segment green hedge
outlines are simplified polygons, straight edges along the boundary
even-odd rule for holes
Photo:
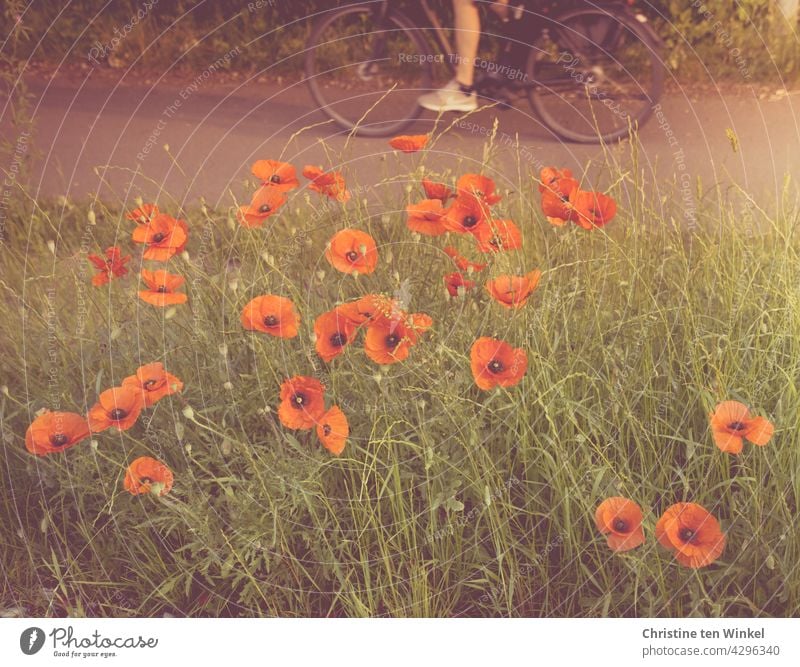
[[[106,0],[72,0],[65,9],[58,3],[38,3],[33,10],[17,0],[6,0],[0,26],[5,36],[16,26],[25,32],[25,38],[18,42],[18,56],[57,63],[68,53],[67,60],[109,67],[126,67],[133,63],[162,70],[169,67],[194,68],[205,66],[237,46],[241,49],[231,66],[256,72],[271,67],[274,75],[295,72],[310,23],[306,17],[333,4],[330,0],[242,0],[235,2],[228,0],[116,0],[108,7]],[[799,68],[800,49],[788,23],[775,2],[759,0],[658,0],[637,3],[636,7],[649,16],[668,47],[668,66],[685,80],[707,77],[745,81],[778,81],[786,77],[795,78]],[[415,5],[409,0],[401,0],[403,5]],[[440,0],[440,4],[449,9],[449,2]]]

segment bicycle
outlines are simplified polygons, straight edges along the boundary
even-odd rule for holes
[[[546,128],[562,139],[585,143],[618,140],[645,122],[662,94],[664,76],[660,39],[645,18],[620,0],[607,3],[584,1],[536,3],[536,10],[511,0],[512,17],[495,36],[503,41],[496,61],[476,59],[475,89],[479,96],[508,109],[521,97],[525,97]],[[372,0],[337,7],[321,12],[312,28],[306,48],[305,75],[312,96],[322,112],[344,128],[360,136],[378,137],[399,134],[417,119],[423,110],[415,101],[420,94],[431,89],[435,79],[451,78],[456,60],[447,33],[426,0],[420,0],[413,19],[388,0]]]

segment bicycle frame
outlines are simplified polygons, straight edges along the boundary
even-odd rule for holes
[[[646,19],[621,0],[599,3],[603,0],[543,0],[510,0],[511,19],[486,32],[497,47],[493,55],[470,64],[475,68],[474,88],[477,94],[505,109],[515,106],[518,97],[526,97],[533,110],[556,135],[571,141],[595,143],[598,137],[610,140],[624,137],[631,128],[615,121],[631,117],[642,123],[652,113],[653,101],[659,98],[664,84],[660,53],[663,46]],[[431,0],[417,0],[402,9],[397,0],[352,0],[331,10],[331,14],[316,21],[308,42],[305,70],[311,94],[324,113],[343,127],[353,131],[360,122],[361,109],[353,108],[360,94],[369,96],[396,89],[392,81],[399,78],[402,95],[394,95],[404,108],[391,110],[373,127],[358,127],[357,132],[364,136],[385,136],[402,130],[418,118],[422,111],[414,97],[414,88],[429,90],[460,62],[453,48],[451,29],[443,26]],[[327,33],[342,17],[358,17],[369,25],[367,32],[358,33],[359,24],[352,25],[366,48],[349,66],[354,68],[356,96],[335,85],[329,91],[319,83],[319,75],[341,70],[332,51],[333,63],[316,57],[320,43],[337,43],[338,33]],[[607,131],[591,125],[578,109],[565,120],[560,110],[552,111],[553,104],[571,109],[571,99],[601,100],[610,115]],[[615,54],[626,54],[629,32],[639,55],[632,62],[635,68],[642,68],[641,84]],[[404,53],[419,53],[417,58],[399,58],[397,62],[418,63],[394,72],[383,64],[393,62],[399,43]],[[631,109],[623,114],[614,109],[616,99]]]
[[[514,38],[514,33],[528,32],[528,36],[542,33],[547,30],[546,23],[553,11],[561,12],[583,6],[598,6],[587,0],[572,0],[572,2],[552,2],[542,7],[537,2],[537,11],[527,10],[526,14],[503,23],[505,30],[498,32],[498,36],[506,38],[506,48],[492,68],[496,71],[511,71],[523,74],[521,82],[518,77],[478,76],[475,86],[478,93],[500,88],[522,91],[538,87],[540,84],[527,78],[523,71],[522,63],[515,60],[511,53],[516,45],[526,49],[531,45]],[[417,3],[428,22],[426,29],[430,31],[437,50],[445,56],[445,61],[454,72],[454,61],[458,57],[448,36],[448,32],[427,0],[418,0]],[[376,25],[385,25],[387,16],[390,10],[390,0],[385,0],[375,4]],[[552,88],[561,84],[572,87],[576,85],[575,76],[566,73],[562,80],[554,79],[548,80],[548,87]],[[604,4],[618,12],[630,13],[630,3],[619,0],[614,0]],[[378,62],[382,57],[383,40],[377,40],[372,56],[374,62]],[[655,41],[660,41],[648,24],[647,26]],[[614,38],[602,40],[604,44],[612,43]],[[639,23],[646,23],[645,17],[638,17]],[[512,0],[510,8],[513,12],[515,4]],[[522,2],[517,6],[521,7],[526,3]]]

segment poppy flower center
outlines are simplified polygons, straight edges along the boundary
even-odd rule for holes
[[[346,253],[346,258],[351,262],[355,262],[358,258],[358,254],[356,251],[352,250]]]
[[[268,213],[271,211],[271,207],[267,204],[264,204],[259,207],[258,212],[262,214]]]
[[[341,332],[337,332],[330,336],[330,343],[335,347],[343,347],[346,343],[346,338]]]
[[[332,430],[329,424],[324,424],[323,429],[323,433],[325,436],[329,436],[331,434]]]
[[[67,435],[63,433],[54,433],[49,438],[51,445],[55,447],[61,447],[67,444],[69,439]]]
[[[269,315],[265,317],[263,321],[265,326],[269,327],[273,327],[277,325],[279,321],[277,317],[273,315]]]
[[[490,361],[487,367],[493,373],[499,373],[504,370],[504,366],[502,362],[496,359],[492,359],[494,360]]]
[[[156,291],[159,293],[167,293],[168,291],[167,287],[164,285],[159,285]]]
[[[164,383],[158,380],[153,378],[149,378],[151,379],[146,380],[143,384],[144,389],[149,391],[153,390]]]
[[[696,537],[696,532],[690,528],[682,528],[679,533],[679,537],[682,541],[686,542],[690,542]]]
[[[385,342],[388,348],[392,348],[396,347],[401,339],[395,334],[390,334],[385,338]]]
[[[124,419],[128,414],[126,410],[119,408],[115,408],[109,412],[109,415],[112,420],[117,421]]]
[[[271,182],[277,184],[281,183],[281,177],[277,174],[273,174],[270,179]]]
[[[743,430],[747,427],[746,426],[743,422],[739,421],[734,421],[728,425],[728,428],[735,431],[739,431]]]
[[[463,227],[467,228],[471,228],[477,224],[477,219],[474,215],[469,215],[464,217],[462,223]]]
[[[140,483],[141,485],[152,484],[152,479],[146,476],[141,478],[140,479]]]
[[[157,232],[157,233],[153,235],[152,240],[153,243],[158,243],[164,240],[165,236],[162,232]]]
[[[296,408],[300,409],[306,404],[307,400],[304,394],[300,393],[296,393],[293,398],[293,403]]]
[[[626,532],[628,527],[627,522],[620,518],[616,518],[613,524],[614,530],[620,532]]]

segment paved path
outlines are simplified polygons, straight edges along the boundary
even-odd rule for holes
[[[33,77],[28,81],[34,96],[34,116],[37,130],[30,143],[43,155],[33,166],[32,192],[83,199],[97,194],[109,202],[128,200],[139,194],[152,199],[161,188],[187,203],[202,196],[211,203],[230,203],[243,192],[242,182],[253,159],[280,156],[300,166],[307,163],[329,164],[339,158],[346,141],[330,123],[309,129],[286,145],[290,136],[301,127],[323,121],[302,83],[269,84],[252,80],[237,85],[206,80],[187,92],[192,80],[152,83],[130,74],[115,82],[89,71],[46,79]],[[637,163],[648,182],[659,184],[674,178],[685,189],[699,177],[703,183],[737,184],[768,209],[778,202],[786,173],[800,174],[800,94],[773,94],[760,98],[753,92],[724,95],[712,90],[703,94],[671,93],[663,99],[660,115],[654,116],[641,132],[643,149]],[[532,170],[541,164],[566,165],[580,171],[591,160],[590,178],[601,172],[604,159],[632,168],[631,148],[627,142],[613,149],[605,159],[599,147],[559,143],[538,126],[526,105],[521,111],[482,111],[440,140],[433,164],[453,167],[457,158],[465,159],[465,171],[472,160],[480,160],[486,131],[498,117],[500,136],[495,167],[515,176],[510,139],[518,132],[524,161]],[[392,173],[394,162],[386,159],[386,139],[352,139],[341,157],[352,180],[364,186]],[[735,153],[725,129],[734,130],[740,145]],[[14,141],[7,119],[0,119],[0,130]],[[432,115],[410,130],[427,132]],[[168,143],[172,159],[162,148]]]

